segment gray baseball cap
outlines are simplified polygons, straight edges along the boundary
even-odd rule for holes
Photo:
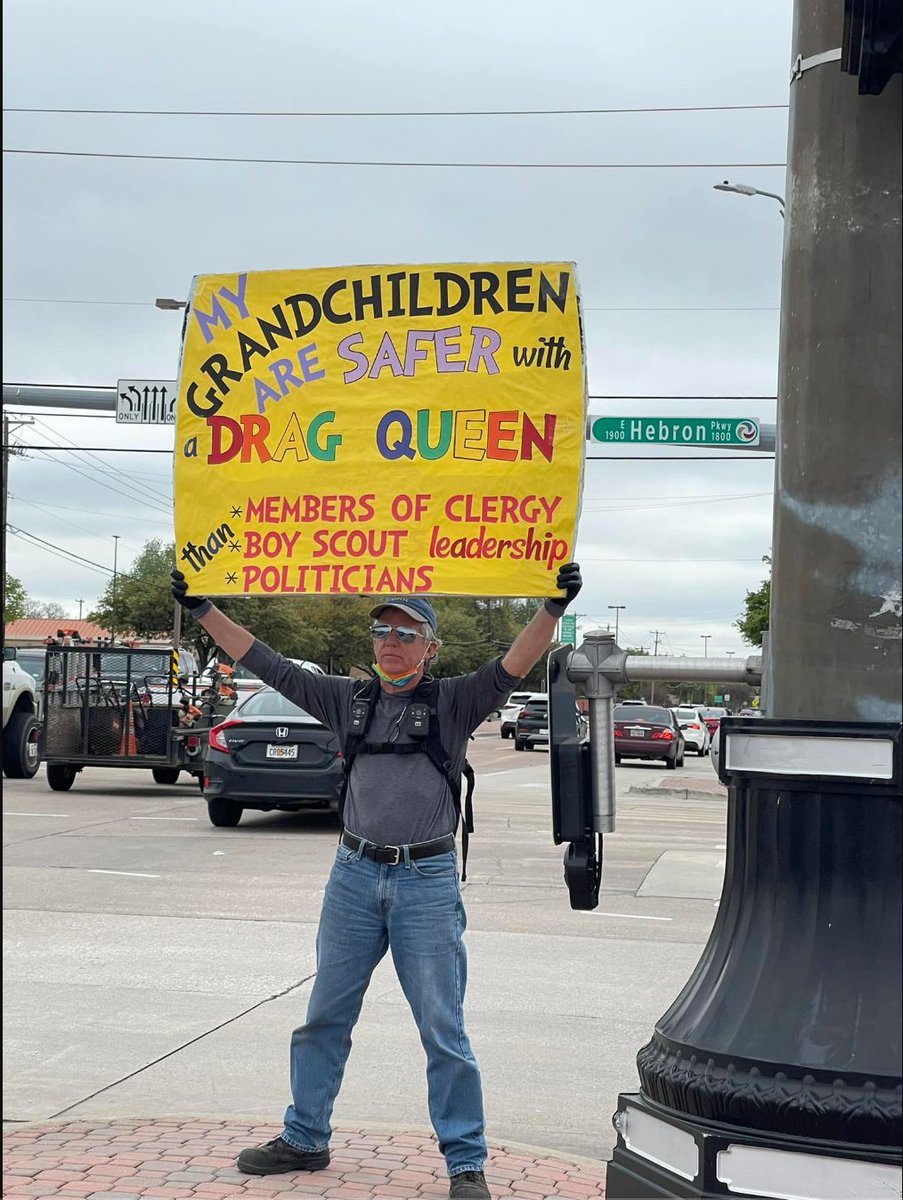
[[[417,596],[396,596],[383,599],[369,611],[369,616],[376,619],[385,609],[390,607],[398,609],[417,622],[429,625],[433,632],[437,632],[437,617],[432,605],[424,598]]]

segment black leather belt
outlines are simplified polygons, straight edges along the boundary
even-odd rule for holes
[[[363,846],[363,855],[377,862],[392,865],[398,865],[405,860],[405,848],[410,861],[453,851],[455,847],[454,835],[448,835],[444,837],[425,842],[410,844],[406,847],[402,846],[378,846],[368,842],[347,831],[343,831],[340,843],[354,851]]]

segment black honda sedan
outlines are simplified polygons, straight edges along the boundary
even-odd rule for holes
[[[623,758],[659,759],[664,761],[668,770],[684,766],[685,740],[676,717],[670,709],[651,705],[616,705],[613,712],[615,761],[617,765]]]
[[[303,808],[337,809],[343,775],[341,747],[336,736],[316,719],[271,688],[263,688],[247,697],[228,719],[209,730],[203,791],[212,825],[220,827],[235,827],[245,809],[293,811]]]

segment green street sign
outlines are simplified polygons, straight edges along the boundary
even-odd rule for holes
[[[576,645],[576,614],[565,614],[560,621],[560,640],[561,644],[565,644]]]
[[[718,695],[714,695],[714,704],[718,705],[722,704],[725,697]]]
[[[607,444],[649,443],[684,446],[704,446],[721,447],[758,445],[760,440],[759,421],[748,418],[667,417],[636,417],[595,418],[591,426],[591,441]]]

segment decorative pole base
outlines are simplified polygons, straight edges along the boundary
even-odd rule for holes
[[[718,772],[728,789],[726,872],[718,912],[708,943],[692,975],[637,1057],[641,1093],[623,1096],[614,1119],[619,1138],[607,1179],[607,1200],[647,1197],[771,1197],[777,1200],[863,1200],[903,1196],[901,1087],[901,729],[897,724],[727,719],[721,723]]]

